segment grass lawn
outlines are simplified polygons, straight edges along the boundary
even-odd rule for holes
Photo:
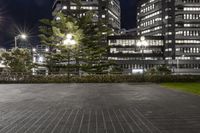
[[[183,91],[192,93],[200,95],[200,83],[162,83],[161,85],[168,88],[173,89],[182,90]]]

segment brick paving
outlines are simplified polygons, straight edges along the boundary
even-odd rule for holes
[[[182,92],[165,89],[155,84],[76,84],[46,84],[36,85],[38,84],[30,85],[26,84],[22,85],[18,84],[18,85],[12,84],[14,85],[0,85],[0,133],[200,133],[200,97],[192,94],[187,94]]]

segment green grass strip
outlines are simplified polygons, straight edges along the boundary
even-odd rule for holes
[[[162,83],[161,85],[164,87],[172,89],[180,90],[183,91],[195,94],[200,95],[200,83]]]

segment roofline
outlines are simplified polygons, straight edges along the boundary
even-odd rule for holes
[[[116,35],[114,36],[108,36],[107,38],[108,40],[117,39],[140,39],[141,36],[137,36],[127,35]],[[164,40],[164,37],[162,36],[146,36],[144,37],[148,40],[155,40],[153,39],[158,40]]]

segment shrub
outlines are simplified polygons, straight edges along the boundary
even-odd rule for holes
[[[163,65],[165,66],[161,66],[149,69],[145,74],[148,75],[170,75],[171,73],[171,71],[167,66]]]
[[[200,80],[200,76],[196,75],[145,75],[144,77],[141,75],[118,75],[114,74],[116,75],[91,75],[79,77],[80,76],[71,76],[69,80],[67,76],[68,75],[50,75],[46,76],[44,75],[30,76],[32,75],[27,76],[27,75],[20,78],[14,79],[15,76],[7,77],[5,76],[0,78],[0,83],[69,83],[67,82],[72,83],[123,83],[128,82],[126,83],[143,82],[151,82],[155,83],[170,82],[199,82]]]

